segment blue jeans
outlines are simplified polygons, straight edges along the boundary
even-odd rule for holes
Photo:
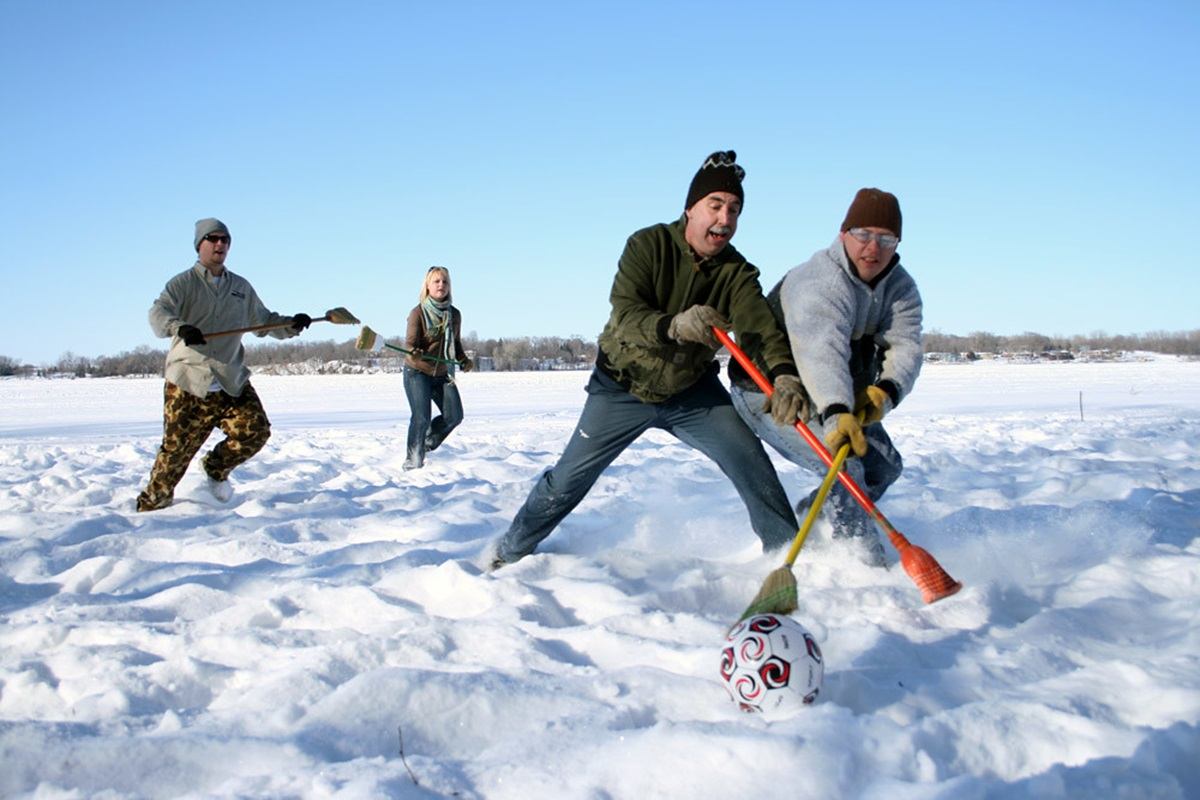
[[[422,372],[406,367],[403,372],[403,383],[411,411],[407,437],[406,470],[423,467],[426,452],[436,449],[463,419],[463,409],[458,389],[448,376],[432,377]],[[435,403],[441,414],[431,420],[431,408]]]
[[[733,405],[746,424],[764,441],[793,463],[823,477],[828,469],[794,427],[776,424],[768,412],[762,410],[766,395],[734,386],[731,393]],[[873,502],[877,502],[902,473],[903,461],[881,423],[875,423],[863,429],[868,445],[867,456],[860,458],[850,457],[845,463],[845,469]],[[834,483],[822,510],[832,522],[834,538],[858,537],[866,541],[870,549],[882,556],[882,546],[876,525],[867,513],[840,483]],[[819,490],[814,489],[796,508],[797,514],[803,518]],[[813,419],[808,427],[820,438],[823,434],[822,426]]]
[[[709,372],[690,388],[661,403],[643,403],[601,371],[595,369],[586,388],[588,397],[576,428],[557,464],[542,474],[498,545],[497,555],[509,564],[531,553],[581,501],[602,473],[633,441],[650,428],[662,429],[711,458],[731,481],[749,512],[751,526],[767,550],[783,547],[794,538],[798,524],[772,464],[758,439],[737,416],[715,372]]]

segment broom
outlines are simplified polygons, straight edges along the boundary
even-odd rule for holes
[[[850,446],[847,442],[839,450],[824,478],[801,526],[787,554],[783,565],[769,573],[758,593],[739,618],[738,622],[755,615],[768,613],[788,615],[798,609],[798,588],[792,567],[849,452]]]
[[[355,344],[356,349],[363,350],[371,350],[375,349],[379,335],[368,326],[364,325],[361,330]],[[417,354],[412,351],[383,341],[381,346],[401,353],[437,363],[453,364],[461,366],[461,362],[423,354]]]
[[[226,330],[202,334],[205,339],[252,332],[277,329],[292,326],[291,320],[286,321]],[[344,307],[338,307],[329,310],[321,317],[312,318],[312,322],[326,321],[336,324],[357,324],[361,322]]]
[[[899,553],[902,567],[920,590],[925,603],[931,603],[952,595],[962,588],[962,584],[951,577],[928,551],[909,542],[887,519],[867,496],[849,474],[838,471],[837,476],[846,489],[887,535],[890,542]],[[774,392],[771,384],[762,373],[726,332],[714,327],[714,334],[755,382],[763,392],[769,396]],[[797,421],[794,426],[824,464],[832,466],[833,458],[822,442],[808,428],[803,422]]]

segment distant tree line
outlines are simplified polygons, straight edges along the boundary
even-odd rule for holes
[[[463,336],[464,348],[477,362],[486,357],[490,369],[509,371],[541,369],[547,363],[570,365],[594,362],[597,352],[596,343],[577,335],[569,337],[522,337],[481,339],[475,332]],[[131,351],[125,351],[113,356],[88,357],[67,351],[52,364],[38,366],[22,363],[11,357],[0,355],[0,376],[37,376],[58,375],[106,377],[119,376],[162,375],[167,350],[141,346]],[[251,367],[268,367],[309,362],[339,362],[399,367],[403,354],[387,349],[368,352],[356,349],[354,338],[342,342],[294,339],[267,343],[246,343],[246,364]],[[389,344],[404,348],[403,337],[393,337],[386,340]]]
[[[1068,337],[1053,337],[1033,332],[1027,332],[1012,336],[1002,336],[984,332],[976,332],[963,336],[942,333],[936,330],[926,332],[923,338],[924,352],[929,353],[983,353],[1067,351],[1078,352],[1089,350],[1132,351],[1136,350],[1177,355],[1200,356],[1200,329],[1185,332],[1166,332],[1162,331],[1140,334],[1110,336],[1102,332]]]
[[[517,371],[538,369],[546,362],[569,364],[594,362],[597,351],[596,343],[577,335],[570,337],[521,337],[493,339],[482,339],[472,332],[462,337],[464,349],[478,362],[482,358],[490,359],[490,368],[502,371]],[[247,346],[246,362],[250,367],[298,363],[312,361],[323,363],[332,361],[353,362],[365,362],[374,359],[392,359],[398,362],[404,358],[404,354],[388,349],[366,352],[356,349],[354,340],[338,343],[332,341],[316,342],[290,340],[282,342]],[[404,348],[403,337],[392,337],[385,340],[388,344]]]
[[[1144,334],[1108,335],[1100,331],[1086,336],[1054,337],[1032,332],[1007,337],[980,331],[963,336],[933,330],[924,334],[924,350],[928,353],[984,353],[1104,350],[1117,351],[1137,350],[1184,356],[1200,356],[1200,329],[1184,332],[1152,332]],[[596,359],[597,342],[578,336],[519,337],[482,339],[474,332],[463,336],[464,347],[477,362],[486,357],[492,370],[511,371],[543,369],[547,363],[562,365],[590,364]],[[53,365],[28,365],[0,354],[0,377],[60,375],[107,377],[117,376],[162,375],[167,350],[143,346],[111,356],[87,357],[67,351]],[[311,362],[339,362],[366,364],[394,357],[397,365],[404,355],[386,349],[369,353],[356,349],[354,339],[343,342],[294,340],[246,345],[246,362],[252,368]],[[401,336],[388,339],[389,344],[404,347]]]
[[[167,349],[154,349],[147,346],[141,346],[132,351],[122,352],[114,356],[101,356],[94,358],[78,355],[70,351],[64,352],[54,364],[39,366],[21,363],[7,356],[0,355],[0,376],[44,376],[54,374],[62,375],[103,377],[143,375],[147,376],[162,375]]]

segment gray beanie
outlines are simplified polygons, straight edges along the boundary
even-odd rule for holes
[[[195,224],[195,230],[194,245],[197,253],[201,242],[207,235],[214,233],[221,233],[231,237],[227,226],[222,222],[215,218],[206,218],[198,220]]]

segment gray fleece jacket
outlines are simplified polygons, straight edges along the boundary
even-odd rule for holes
[[[149,310],[149,324],[157,337],[175,337],[166,358],[165,379],[196,397],[205,398],[215,378],[225,392],[239,397],[251,374],[244,364],[244,352],[240,334],[214,338],[203,345],[189,347],[176,335],[181,325],[193,325],[205,333],[265,324],[290,321],[291,317],[275,313],[265,307],[248,281],[226,269],[222,280],[215,285],[209,281],[207,269],[198,260],[191,268],[171,278]],[[294,337],[299,333],[288,326],[255,334],[261,337],[267,335],[282,339]]]
[[[887,387],[896,405],[911,391],[922,365],[922,302],[915,281],[899,262],[898,255],[873,288],[859,279],[839,237],[828,249],[816,252],[809,260],[787,272],[778,289],[789,341],[804,386],[812,400],[812,413],[818,417],[836,404],[854,409],[856,386],[851,364],[856,354],[868,349],[876,365],[875,374],[865,380]]]

